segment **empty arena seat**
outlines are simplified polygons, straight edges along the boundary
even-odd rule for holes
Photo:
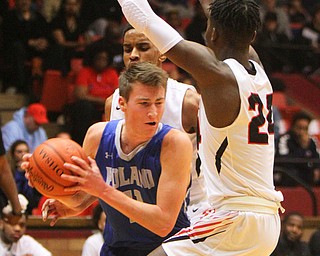
[[[312,200],[310,196],[306,190],[304,188],[300,187],[277,187],[276,189],[282,192],[284,197],[284,201],[282,202],[282,206],[286,209],[286,213],[295,211],[299,212],[305,216],[313,216],[313,209]],[[320,201],[319,203],[320,195],[320,188],[316,186],[313,190],[313,191],[317,200],[317,209],[319,215],[320,213]]]
[[[41,99],[41,103],[45,106],[46,106],[48,112],[62,112],[62,107],[66,104],[67,100],[67,95],[68,91],[67,90],[65,78],[63,78],[61,72],[56,70],[48,70],[44,73],[43,88]]]

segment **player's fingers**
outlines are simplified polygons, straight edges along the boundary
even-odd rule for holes
[[[42,217],[43,221],[46,221],[48,216],[49,206],[48,205],[43,208],[42,209]]]
[[[42,211],[48,206],[50,209],[51,204],[52,206],[55,201],[55,199],[46,199],[42,206],[41,211]]]
[[[64,163],[64,167],[71,171],[72,173],[76,174],[81,177],[85,177],[86,176],[88,171],[90,171],[90,166],[89,168],[88,164],[86,168],[84,168],[81,166],[76,165],[68,163]],[[71,176],[69,175],[65,175],[65,174],[62,176]]]
[[[31,153],[27,153],[23,155],[22,159],[25,161],[29,161],[30,157],[31,159],[32,154]]]
[[[99,167],[97,165],[95,160],[90,157],[88,157],[89,162],[92,170],[93,172],[97,172],[100,173]]]
[[[71,157],[72,161],[73,161],[78,165],[84,169],[87,169],[89,166],[87,162],[83,159],[76,156],[73,156]]]
[[[56,216],[51,220],[50,225],[50,226],[54,226],[57,222],[59,218],[59,216]]]
[[[28,180],[28,184],[30,187],[34,187],[34,186],[31,180],[30,181],[30,176],[29,172],[26,171],[25,174],[26,179]]]
[[[76,185],[77,186],[73,186],[65,188],[64,189],[65,192],[69,192],[78,191],[82,189],[80,187]]]

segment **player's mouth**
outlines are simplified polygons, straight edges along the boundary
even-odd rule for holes
[[[129,66],[131,66],[135,64],[140,63],[140,61],[138,60],[132,60],[129,62]]]
[[[154,122],[148,122],[145,124],[151,125],[149,126],[154,126],[158,123]]]

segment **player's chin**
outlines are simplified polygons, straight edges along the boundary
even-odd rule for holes
[[[12,242],[16,242],[23,236],[20,234],[16,234],[12,236]]]

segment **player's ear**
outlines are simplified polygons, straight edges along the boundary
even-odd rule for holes
[[[121,110],[121,111],[125,112],[127,107],[126,100],[121,96],[119,96],[118,104]]]
[[[216,29],[214,28],[212,28],[211,39],[212,42],[216,41],[218,37],[218,33]]]
[[[251,43],[255,40],[257,33],[255,30],[252,37]]]
[[[164,62],[167,58],[165,55],[161,55],[159,58],[160,63],[161,62]]]

